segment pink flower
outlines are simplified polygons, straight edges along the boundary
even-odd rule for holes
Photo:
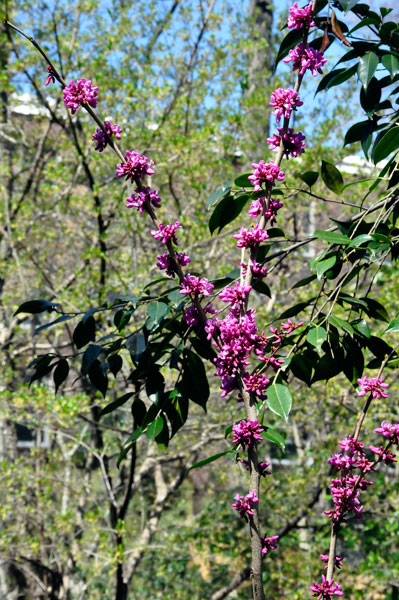
[[[242,227],[240,229],[240,233],[233,236],[237,240],[237,247],[242,248],[255,248],[269,237],[266,231],[257,224],[256,226],[249,229]]]
[[[312,596],[316,597],[321,600],[331,600],[333,595],[342,596],[343,594],[342,590],[339,584],[336,583],[332,580],[328,581],[323,574],[322,577],[322,581],[320,584],[314,581],[312,586],[309,587],[312,592]]]
[[[338,570],[339,569],[342,567],[343,558],[338,556],[336,556],[335,559],[335,566]],[[320,557],[322,560],[326,565],[324,568],[327,569],[328,565],[329,556],[327,555],[321,554]]]
[[[369,446],[369,449],[375,454],[380,457],[381,461],[385,462],[386,464],[390,464],[394,462],[397,462],[397,460],[393,454],[387,449],[386,449],[382,446],[379,447]]]
[[[289,119],[292,111],[299,107],[303,105],[303,103],[300,99],[297,92],[291,89],[286,89],[279,88],[273,92],[270,100],[270,104],[274,109],[272,112],[276,117],[277,124],[283,115],[285,119]]]
[[[93,86],[90,79],[86,81],[83,77],[76,82],[70,81],[68,85],[63,90],[63,97],[65,106],[71,109],[72,114],[75,114],[79,107],[88,104],[94,108],[97,106],[98,100],[97,102],[98,87]]]
[[[307,69],[311,70],[313,76],[317,76],[318,73],[322,74],[322,70],[321,68],[327,61],[327,60],[322,53],[310,46],[310,44],[303,45],[303,43],[299,43],[297,47],[290,50],[288,56],[282,60],[287,63],[293,60],[293,71],[299,70],[299,74],[303,75]]]
[[[133,183],[141,179],[145,175],[149,176],[155,173],[154,169],[152,167],[154,163],[152,160],[148,160],[145,155],[141,155],[135,151],[126,151],[124,163],[117,164],[116,171],[118,177],[122,177],[124,176]]]
[[[174,277],[176,273],[176,266],[172,258],[169,253],[166,252],[162,255],[158,255],[157,258],[158,259],[157,266],[160,270],[166,270],[166,274],[169,276]],[[190,262],[190,258],[186,254],[182,253],[176,253],[176,258],[178,263],[182,266],[186,266]]]
[[[267,537],[265,536],[262,541],[262,551],[261,549],[262,554],[266,555],[272,550],[277,549],[277,541],[280,537],[276,535],[276,536]]]
[[[99,128],[97,128],[95,133],[92,136],[92,140],[96,141],[96,145],[95,150],[101,152],[104,150],[107,144],[107,139],[105,134],[103,130]],[[112,138],[113,135],[115,135],[116,139],[120,140],[122,131],[121,127],[108,121],[104,121],[104,127],[109,138]]]
[[[183,316],[183,320],[187,323],[188,326],[197,326],[199,323],[199,314],[198,309],[194,306],[190,306],[192,307],[187,308]],[[204,308],[204,313],[215,314],[217,311],[213,309],[212,304],[210,304]]]
[[[272,160],[270,163],[266,163],[262,160],[258,163],[253,163],[252,166],[253,170],[252,175],[248,177],[248,178],[254,186],[254,190],[257,191],[261,190],[261,184],[266,182],[274,184],[275,180],[282,181],[284,180],[284,172],[280,170],[279,166],[274,164]]]
[[[158,226],[158,230],[151,230],[151,233],[156,240],[161,240],[161,244],[166,244],[168,240],[172,240],[177,246],[177,240],[175,234],[176,230],[181,227],[179,221],[175,221],[175,223],[170,223],[164,226],[161,221]]]
[[[236,494],[235,499],[236,502],[232,504],[233,509],[239,512],[240,516],[247,520],[247,515],[251,516],[254,514],[253,509],[253,505],[256,504],[259,500],[256,495],[254,491],[250,491],[245,497],[238,494]]]
[[[55,83],[55,78],[53,70],[51,66],[47,66],[47,70],[48,74],[46,79],[45,86],[49,85],[51,83]]]
[[[383,380],[379,378],[374,378],[370,379],[366,376],[362,378],[357,380],[362,390],[358,392],[358,396],[363,396],[367,394],[365,393],[371,392],[373,398],[375,399],[380,397],[383,398],[387,398],[388,394],[384,390],[383,388],[387,388],[390,386],[386,383],[383,383]]]
[[[289,9],[289,17],[287,23],[289,29],[295,28],[297,30],[304,28],[309,28],[316,25],[313,20],[312,9],[312,1],[308,5],[302,9],[298,8],[297,2],[292,5]]]
[[[389,439],[393,444],[399,444],[399,424],[389,424],[383,420],[381,427],[375,429],[375,432],[380,433],[385,437]]]
[[[180,294],[193,294],[198,295],[209,296],[212,292],[214,288],[213,284],[210,283],[207,278],[203,277],[200,279],[192,274],[187,274],[183,279],[183,281],[180,287]]]
[[[270,384],[270,380],[264,375],[260,375],[260,374],[256,372],[252,375],[248,375],[244,376],[245,389],[249,392],[255,394],[261,398],[265,396],[267,389],[268,385]]]
[[[233,424],[233,439],[232,443],[241,445],[243,451],[254,443],[255,440],[263,440],[264,438],[260,435],[264,430],[257,420],[250,420],[246,421],[244,420],[237,424]]]
[[[141,214],[145,207],[146,202],[152,204],[155,208],[159,208],[161,203],[161,199],[158,194],[158,190],[151,190],[149,186],[145,186],[140,189],[136,188],[134,193],[129,197],[126,198],[126,207],[129,208],[135,207]]]
[[[295,158],[303,153],[304,153],[306,144],[305,141],[305,136],[301,132],[295,133],[291,127],[285,133],[283,128],[278,128],[279,134],[274,133],[273,137],[267,138],[267,142],[269,145],[271,150],[279,149],[282,140],[283,140],[284,152],[287,159],[291,156]]]
[[[224,302],[230,303],[234,305],[237,304],[244,304],[252,288],[251,286],[241,286],[236,281],[234,287],[228,286],[220,293],[218,297]]]

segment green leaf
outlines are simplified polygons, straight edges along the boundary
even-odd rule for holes
[[[206,406],[210,391],[205,369],[204,365],[200,357],[192,351],[185,349],[184,354],[183,371],[181,383],[185,395],[189,397],[194,402],[202,407],[206,412]]]
[[[60,305],[58,304],[47,301],[47,300],[40,299],[38,300],[33,300],[22,303],[15,312],[14,316],[20,313],[37,314],[41,313],[47,310],[50,312]]]
[[[319,326],[315,326],[307,333],[306,339],[308,342],[319,350],[320,350],[322,345],[327,338],[327,331],[323,327]]]
[[[207,200],[207,205],[208,209],[222,198],[231,190],[227,190],[223,188],[220,188],[211,193]]]
[[[139,398],[135,398],[132,405],[131,410],[134,420],[134,427],[139,426],[141,427],[143,423],[146,416],[147,410],[145,405],[143,401]]]
[[[114,376],[115,377],[121,369],[123,365],[123,361],[122,357],[118,354],[113,354],[109,356],[108,355],[107,361],[109,365],[109,369]]]
[[[158,402],[159,397],[160,397],[164,390],[165,384],[164,376],[160,373],[158,365],[154,365],[152,369],[149,372],[146,378],[146,382],[145,386],[147,395],[150,401],[154,403]]]
[[[342,175],[338,169],[332,163],[322,160],[321,169],[321,174],[323,181],[328,188],[336,194],[340,194],[342,190],[344,183]]]
[[[73,340],[77,348],[80,349],[91,341],[95,341],[95,321],[93,316],[89,316],[84,322],[83,318],[78,324],[75,329],[73,333]]]
[[[125,343],[125,346],[128,350],[134,363],[138,362],[141,356],[145,351],[147,347],[146,338],[142,332],[138,332],[128,337]]]
[[[399,149],[399,126],[394,126],[379,140],[375,147],[373,151],[373,158],[375,165],[387,157],[393,152]]]
[[[253,186],[248,178],[252,173],[253,172],[249,172],[239,176],[234,180],[234,184],[238,187],[246,188],[250,188]]]
[[[319,176],[319,173],[315,171],[307,171],[303,173],[295,173],[296,177],[300,178],[306,184],[310,187],[312,187],[316,182]]]
[[[304,382],[309,386],[311,382],[312,372],[312,365],[309,361],[306,355],[297,354],[292,357],[289,364],[289,368],[294,376]]]
[[[337,259],[336,255],[335,255],[323,260],[319,261],[316,263],[316,267],[317,279],[320,280],[325,272],[332,268],[335,264]]]
[[[291,307],[290,307],[283,312],[279,317],[279,319],[284,319],[289,318],[295,316],[301,312],[313,302],[315,298],[314,297],[306,301],[298,303]]]
[[[119,332],[123,330],[126,325],[128,324],[133,313],[133,310],[124,308],[119,310],[115,313],[114,320],[114,324],[116,328],[117,328]]]
[[[269,298],[271,298],[271,292],[269,287],[264,281],[260,280],[256,281],[256,279],[252,284],[252,289],[258,293],[265,295]]]
[[[90,344],[85,351],[82,358],[81,371],[85,376],[88,372],[91,366],[98,357],[103,350],[102,346]]]
[[[91,366],[88,373],[91,382],[96,389],[100,391],[103,396],[105,397],[108,386],[108,378],[104,370],[104,366],[96,359]]]
[[[351,337],[355,333],[353,327],[346,321],[340,318],[333,315],[328,316],[328,320],[331,324],[332,325],[338,329],[341,329],[348,333]]]
[[[337,69],[331,72],[324,76],[319,85],[316,91],[316,94],[323,90],[327,90],[338,85],[340,85],[352,77],[356,73],[357,69],[357,63],[351,66],[352,67]]]
[[[362,84],[364,89],[368,89],[367,88],[371,80],[374,75],[379,63],[379,58],[374,52],[368,52],[364,56],[359,57],[359,63],[357,71],[359,79]]]
[[[155,438],[162,432],[164,425],[164,419],[160,416],[159,416],[149,425],[146,431],[146,435],[150,440]]]
[[[236,450],[235,448],[232,448],[216,454],[212,456],[198,462],[191,466],[188,470],[189,471],[193,470],[215,461],[221,457],[230,454]]]
[[[314,274],[311,275],[297,282],[291,289],[295,289],[307,285],[316,279],[316,275]]]
[[[349,237],[345,235],[334,232],[324,231],[320,230],[316,230],[311,236],[326,241],[331,244],[348,245],[351,241]]]
[[[209,220],[208,226],[211,234],[218,229],[219,234],[223,228],[238,217],[247,203],[250,197],[250,194],[242,194],[242,195],[234,197],[230,195],[223,198],[216,206]]]
[[[340,0],[340,3],[345,12],[345,14],[349,12],[349,11],[357,5],[360,0]]]
[[[289,51],[295,47],[298,43],[302,41],[303,36],[301,31],[293,29],[288,33],[281,43],[276,59],[275,64],[275,70],[279,62],[288,55]]]
[[[67,359],[61,359],[57,364],[53,374],[53,378],[55,386],[55,392],[57,392],[61,384],[67,379],[69,372],[69,365]]]
[[[350,247],[359,246],[364,243],[366,242],[373,241],[374,239],[371,235],[367,234],[361,234],[350,240],[349,248]]]
[[[262,435],[268,440],[274,443],[279,446],[282,450],[285,450],[285,435],[280,433],[269,427],[267,427],[265,431],[264,431]]]
[[[162,302],[152,302],[148,305],[147,312],[148,318],[146,322],[146,326],[149,331],[151,331],[157,328],[162,320],[171,310],[170,306]]]
[[[392,77],[394,77],[399,71],[399,61],[397,57],[392,54],[384,54],[381,59],[381,62],[386,69],[388,70]]]
[[[289,388],[281,384],[271,384],[267,389],[267,398],[266,403],[270,410],[281,417],[287,420],[292,406],[292,397]]]
[[[357,142],[361,140],[364,133],[365,129],[371,129],[372,132],[375,128],[373,122],[369,120],[365,120],[360,122],[356,123],[349,128],[345,136],[344,145],[346,145]]]
[[[379,302],[371,298],[364,297],[363,299],[367,304],[367,309],[365,309],[366,314],[371,317],[376,319],[382,321],[389,323],[390,321],[388,314],[384,306]]]
[[[35,328],[33,335],[36,335],[41,331],[54,325],[71,319],[74,318],[74,315],[63,315],[58,318],[52,321],[46,323],[42,325]]]
[[[369,339],[371,334],[370,329],[367,323],[364,319],[363,319],[358,322],[356,322],[352,323],[353,327],[354,327],[355,331],[357,331],[363,336]]]
[[[393,320],[392,320],[382,334],[395,332],[399,331],[399,320],[397,319]]]
[[[107,405],[100,411],[99,416],[100,417],[112,412],[118,408],[126,403],[134,394],[133,392],[129,392],[120,397],[116,399],[112,402]]]

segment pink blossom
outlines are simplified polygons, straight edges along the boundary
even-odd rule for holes
[[[265,535],[262,541],[262,551],[261,549],[262,554],[266,555],[272,550],[278,549],[277,548],[277,541],[280,537],[276,535],[277,536],[266,537]]]
[[[370,379],[366,376],[362,379],[358,379],[357,381],[361,388],[361,391],[358,391],[358,396],[363,396],[367,394],[365,393],[371,392],[373,398],[375,399],[380,397],[383,398],[387,398],[388,394],[384,390],[383,388],[388,388],[389,384],[383,382],[383,380],[379,378],[374,378]]]
[[[295,28],[297,30],[304,28],[309,28],[316,25],[313,20],[312,9],[312,0],[308,5],[303,8],[298,8],[297,2],[294,3],[292,7],[289,8],[289,17],[287,23],[289,29]]]
[[[104,150],[107,144],[107,138],[103,130],[99,128],[97,128],[95,133],[92,136],[92,140],[96,142],[95,150],[101,152]],[[113,134],[119,141],[121,139],[121,135],[120,135],[122,131],[121,127],[108,121],[104,121],[104,127],[109,138],[112,138]]]
[[[342,567],[343,558],[338,556],[336,556],[335,559],[335,566],[338,570],[339,569]],[[320,554],[320,557],[322,560],[326,565],[324,568],[327,569],[328,567],[329,555]]]
[[[45,86],[49,85],[51,83],[55,83],[55,78],[53,70],[51,66],[47,66],[47,70],[48,74],[45,82]]]
[[[198,309],[194,306],[190,306],[192,307],[187,308],[183,316],[183,320],[187,323],[188,326],[197,326],[199,323],[200,317]],[[217,311],[213,308],[211,304],[210,304],[204,308],[204,314],[215,314]]]
[[[250,446],[257,440],[263,440],[264,438],[260,435],[264,430],[257,420],[244,420],[237,424],[233,424],[233,444],[237,444],[241,445],[243,451]]]
[[[252,375],[248,375],[244,376],[245,389],[249,392],[255,394],[261,398],[265,396],[268,387],[270,383],[270,381],[265,375],[261,375],[256,372]]]
[[[233,237],[238,240],[237,243],[237,247],[242,248],[255,248],[269,237],[266,230],[262,229],[258,223],[256,226],[249,229],[242,227],[240,228],[240,232]]]
[[[284,154],[287,159],[291,156],[295,158],[303,153],[304,153],[306,144],[305,141],[305,136],[301,132],[295,133],[291,127],[285,133],[283,128],[277,128],[279,133],[279,134],[274,133],[273,137],[267,138],[267,142],[272,150],[280,148],[281,140],[283,140]]]
[[[299,75],[303,75],[307,69],[311,70],[313,76],[317,76],[318,73],[322,75],[322,71],[321,67],[327,62],[327,60],[322,53],[312,47],[307,43],[305,47],[303,43],[299,43],[297,47],[290,50],[288,56],[282,60],[287,63],[293,60],[293,71],[299,70]]]
[[[389,439],[393,444],[399,444],[399,424],[389,424],[384,421],[381,423],[381,427],[375,429],[375,432],[380,433],[385,437]]]
[[[253,218],[255,218],[262,214],[265,217],[266,221],[269,221],[272,226],[276,221],[277,211],[284,205],[277,200],[270,198],[268,204],[266,204],[266,198],[261,197],[252,201],[248,214]]]
[[[145,207],[146,203],[151,203],[155,208],[159,208],[161,203],[161,199],[158,194],[158,190],[151,190],[151,187],[145,186],[140,189],[136,188],[134,193],[129,197],[126,198],[126,208],[137,208],[141,215]]]
[[[241,517],[247,520],[247,515],[253,516],[254,512],[253,509],[253,505],[256,504],[259,500],[256,495],[254,491],[250,491],[245,497],[238,494],[235,495],[235,500],[236,502],[232,504],[233,509],[239,512]]]
[[[175,234],[176,230],[181,227],[179,221],[175,221],[175,223],[170,223],[164,226],[161,221],[158,226],[158,230],[151,230],[151,233],[156,240],[161,240],[161,244],[166,244],[168,240],[172,240],[177,246],[177,240]]]
[[[261,184],[267,182],[273,184],[276,180],[280,181],[284,181],[284,172],[280,170],[279,166],[273,163],[273,161],[266,163],[262,160],[258,163],[253,163],[252,166],[253,169],[252,174],[248,178],[254,186],[254,190],[257,191],[261,190]]]
[[[235,282],[234,287],[230,286],[226,287],[219,295],[218,297],[224,302],[230,303],[234,305],[239,303],[240,305],[245,303],[252,288],[251,286],[242,286],[237,282]]]
[[[198,295],[209,296],[212,292],[214,288],[213,284],[210,283],[207,278],[203,277],[200,279],[196,276],[189,274],[183,277],[183,281],[180,287],[180,294],[193,294]]]
[[[340,445],[344,452],[348,452],[358,454],[364,454],[364,445],[363,443],[359,441],[350,434],[348,437],[338,442],[339,446]]]
[[[152,160],[148,160],[145,155],[141,155],[135,151],[126,151],[124,163],[117,164],[116,171],[118,177],[122,177],[124,176],[133,183],[138,181],[145,175],[149,176],[155,173],[154,169],[152,167],[154,164]]]
[[[369,446],[369,449],[380,458],[380,460],[386,463],[386,464],[390,464],[394,462],[397,462],[397,460],[393,454],[387,449],[382,446],[379,447]]]
[[[162,255],[158,255],[157,258],[158,259],[157,266],[160,270],[166,270],[166,274],[169,276],[174,277],[177,272],[175,263],[169,253],[166,252]],[[184,253],[176,253],[176,259],[178,263],[182,266],[186,266],[190,262],[190,258]]]
[[[90,79],[86,81],[83,77],[75,82],[71,80],[68,85],[63,90],[63,97],[65,106],[71,109],[72,114],[75,114],[79,107],[88,104],[94,108],[97,106],[98,100],[97,102],[98,87],[93,86]]]
[[[299,107],[303,105],[303,103],[300,99],[297,92],[291,89],[285,89],[279,88],[273,92],[270,100],[270,104],[274,109],[272,112],[276,117],[277,124],[283,115],[285,119],[289,119],[292,111]]]
[[[331,600],[333,595],[342,596],[343,594],[342,590],[339,584],[335,583],[334,584],[334,580],[327,580],[323,574],[321,584],[314,581],[312,586],[309,587],[312,592],[312,596],[316,597],[320,600]]]

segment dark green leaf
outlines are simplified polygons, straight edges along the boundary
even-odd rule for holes
[[[255,292],[265,295],[270,298],[271,298],[271,292],[269,287],[264,281],[258,280],[259,281],[254,280],[253,284],[252,282],[252,287]]]
[[[252,185],[248,177],[253,174],[251,173],[253,172],[248,172],[237,177],[234,181],[234,183],[237,187],[248,188],[252,187]]]
[[[223,188],[220,188],[216,190],[208,197],[207,202],[208,209],[214,204],[219,201],[222,197],[226,195],[226,193],[230,190],[227,190]]]
[[[357,330],[360,334],[368,339],[370,338],[371,332],[370,334],[370,329],[367,323],[364,319],[360,320],[360,321],[352,323],[353,326],[355,330],[355,333]]]
[[[307,359],[305,355],[297,355],[293,356],[289,364],[289,368],[294,376],[304,382],[308,385],[310,385],[312,373],[312,367],[311,363]]]
[[[54,363],[49,365],[37,367],[35,370],[35,372],[30,378],[29,382],[29,386],[35,381],[41,379],[49,374],[55,365],[57,363]]]
[[[330,315],[328,318],[329,323],[338,329],[341,329],[351,335],[354,335],[354,330],[352,326],[346,321],[340,318],[333,315]]]
[[[165,381],[163,375],[160,373],[158,365],[154,365],[154,366],[149,372],[147,377],[145,386],[147,395],[152,402],[157,403],[160,396],[163,393],[165,385]]]
[[[115,313],[114,320],[114,324],[118,330],[118,331],[122,331],[127,324],[128,324],[133,313],[133,310],[128,310],[124,308],[119,310]]]
[[[367,304],[367,309],[364,309],[366,313],[369,316],[381,321],[385,321],[385,322],[389,323],[390,321],[388,314],[384,306],[380,303],[372,298],[368,298],[364,297],[363,299]]]
[[[69,365],[67,359],[61,359],[57,364],[53,374],[53,376],[55,387],[55,392],[57,392],[61,384],[65,381],[68,376],[69,372]]]
[[[142,355],[145,351],[147,347],[146,339],[145,335],[141,332],[137,332],[127,338],[125,345],[129,352],[134,362],[137,363]]]
[[[287,56],[290,50],[297,46],[298,43],[302,41],[303,36],[301,31],[293,29],[286,35],[281,44],[276,58],[275,65],[275,69],[280,61]]]
[[[137,398],[136,398],[133,403],[131,409],[132,414],[134,419],[134,424],[140,426],[142,425],[146,416],[147,411],[146,407],[144,403],[141,399]]]
[[[374,52],[368,52],[364,56],[359,57],[359,63],[357,71],[359,79],[366,90],[374,74],[379,64],[379,58]]]
[[[279,317],[279,319],[284,319],[289,318],[295,316],[305,309],[307,307],[313,302],[315,298],[313,297],[307,301],[298,303],[284,311]]]
[[[85,351],[82,358],[81,371],[85,376],[88,372],[91,366],[98,357],[103,350],[102,346],[90,344]]]
[[[33,336],[34,335],[36,335],[41,331],[54,325],[71,319],[74,318],[74,315],[63,315],[61,316],[55,320],[46,323],[42,325],[35,328]]]
[[[316,91],[316,94],[325,89],[327,90],[338,85],[340,85],[352,77],[356,73],[357,69],[357,64],[347,68],[337,69],[327,74],[321,81]]]
[[[205,369],[203,362],[197,354],[187,349],[184,352],[183,371],[181,384],[185,395],[189,397],[194,402],[206,410],[206,406],[210,391]]]
[[[316,267],[317,279],[320,280],[326,271],[330,270],[335,264],[337,259],[336,255],[335,255],[323,260],[319,261],[316,263]]]
[[[321,169],[321,174],[323,181],[328,188],[332,191],[337,194],[341,193],[344,182],[342,175],[338,169],[332,163],[322,160]]]
[[[324,240],[331,244],[348,245],[351,240],[348,236],[333,232],[317,230],[312,234],[312,238],[313,237]]]
[[[34,300],[25,302],[21,304],[15,312],[14,316],[20,313],[36,314],[41,313],[47,310],[50,312],[60,305],[58,304],[47,301],[47,300],[40,299],[38,300]]]
[[[345,135],[344,146],[361,140],[365,130],[369,130],[374,131],[375,127],[372,121],[367,120],[356,123],[349,128]]]
[[[86,321],[80,321],[76,327],[73,333],[73,340],[77,348],[80,349],[91,341],[95,341],[95,322],[94,317],[89,316]]]
[[[397,319],[395,319],[390,322],[388,326],[384,331],[383,334],[395,332],[399,331],[399,320]]]
[[[392,54],[384,54],[381,59],[381,62],[386,69],[388,70],[392,77],[394,77],[399,71],[399,61],[397,57]]]
[[[306,337],[306,340],[313,346],[320,350],[322,345],[327,338],[327,332],[322,326],[316,326],[311,328]]]
[[[129,392],[118,398],[101,409],[99,416],[101,417],[107,414],[112,412],[118,408],[123,405],[132,397],[134,393],[133,392]]]
[[[267,398],[266,403],[270,410],[281,417],[287,420],[292,406],[292,397],[289,388],[281,384],[271,384],[267,389]]]
[[[295,289],[307,285],[316,279],[316,275],[314,274],[313,274],[297,282],[291,289]]]
[[[156,329],[159,325],[164,317],[171,311],[171,307],[166,304],[162,302],[153,302],[148,305],[147,312],[148,318],[146,322],[146,326],[149,331]]]
[[[108,378],[105,372],[103,367],[97,359],[91,366],[88,373],[91,382],[96,389],[100,391],[101,394],[105,397],[108,386]]]
[[[238,217],[249,200],[249,194],[244,194],[240,196],[227,196],[220,201],[215,208],[209,220],[208,226],[211,234],[218,229],[218,233],[227,225]]]
[[[399,150],[399,126],[394,126],[379,140],[373,150],[373,159],[375,164],[383,160],[387,157],[393,152]]]
[[[196,463],[187,470],[189,471],[198,468],[215,461],[221,457],[230,454],[236,450],[235,448],[232,448],[216,454],[206,459],[200,461]]]
[[[117,354],[113,354],[109,356],[108,356],[107,360],[109,367],[109,369],[114,376],[115,377],[121,369],[123,365],[123,360],[121,356]]]
[[[316,182],[319,176],[319,173],[315,171],[307,171],[303,173],[296,173],[295,175],[303,181],[310,187],[312,187]]]

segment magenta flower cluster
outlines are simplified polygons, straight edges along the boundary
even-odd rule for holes
[[[233,438],[232,443],[235,444],[240,445],[243,451],[253,444],[255,440],[260,440],[261,442],[264,438],[260,435],[264,430],[257,420],[243,420],[237,424],[233,424]]]
[[[162,244],[166,244],[170,240],[177,245],[177,239],[175,233],[181,226],[180,221],[175,221],[175,223],[169,223],[165,225],[161,222],[158,225],[158,230],[151,230],[151,233],[156,240],[160,240]]]
[[[312,2],[303,8],[299,8],[296,1],[289,9],[289,17],[287,23],[289,29],[294,29],[298,30],[304,28],[309,28],[315,26],[315,22],[313,20],[312,6]]]
[[[283,128],[278,128],[278,134],[274,133],[272,137],[267,138],[267,142],[271,150],[279,149],[282,141],[284,149],[284,155],[288,159],[290,156],[295,158],[300,155],[305,151],[305,136],[301,132],[295,133],[292,128],[288,128],[285,132]]]
[[[111,139],[113,135],[117,140],[121,140],[121,134],[122,130],[121,127],[108,121],[104,121],[104,125],[105,133],[101,128],[97,128],[95,133],[92,136],[92,140],[96,142],[95,150],[101,152],[104,150],[108,143],[107,138]]]
[[[313,582],[313,585],[310,586],[310,590],[312,591],[312,596],[316,597],[320,600],[331,600],[333,596],[343,596],[342,590],[339,584],[334,582],[334,580],[327,580],[323,574],[322,577],[321,583]]]
[[[271,550],[273,550],[277,549],[277,542],[279,538],[279,536],[275,536],[267,537],[266,534],[262,540],[262,549],[261,551],[263,555],[267,555]]]
[[[272,114],[276,116],[277,123],[279,123],[282,116],[287,120],[291,117],[291,112],[295,110],[299,107],[303,105],[303,103],[300,99],[297,92],[291,89],[285,89],[279,88],[271,94],[270,104],[273,108]]]
[[[144,175],[150,176],[154,174],[155,172],[153,168],[153,161],[148,159],[145,155],[141,155],[135,151],[126,151],[125,158],[125,162],[116,165],[116,172],[118,177],[125,177],[127,181],[130,179],[131,183],[136,183],[142,179]]]
[[[251,182],[254,187],[254,190],[257,191],[262,190],[261,185],[265,183],[274,185],[275,181],[284,181],[284,172],[280,170],[279,166],[270,161],[270,163],[266,163],[262,160],[258,163],[253,163],[252,166],[253,169],[252,174],[248,178]]]
[[[75,114],[79,107],[85,105],[89,105],[93,108],[97,107],[98,99],[97,101],[98,87],[92,85],[91,80],[87,80],[83,78],[76,81],[70,81],[68,85],[63,89],[63,97],[65,106],[71,109],[72,114]]]
[[[240,232],[233,237],[238,240],[237,243],[237,247],[242,248],[256,248],[264,241],[269,237],[266,231],[257,224],[256,226],[249,229],[242,227],[240,228]]]
[[[383,389],[389,387],[388,384],[384,383],[382,379],[378,378],[374,378],[370,379],[366,376],[361,379],[358,379],[357,381],[361,389],[358,393],[358,396],[363,396],[367,394],[367,393],[371,393],[373,398],[376,399],[380,397],[383,398],[387,398],[387,394]]]
[[[241,496],[238,494],[235,495],[235,503],[232,504],[233,509],[237,511],[241,517],[247,520],[248,516],[253,516],[254,512],[253,510],[254,506],[259,500],[254,491],[253,490],[244,496]]]
[[[157,190],[151,190],[151,188],[147,186],[144,186],[140,189],[136,188],[134,192],[131,196],[126,198],[126,208],[136,208],[142,214],[143,210],[151,204],[154,208],[159,208],[161,204],[161,198],[160,198]]]
[[[310,70],[313,76],[316,76],[323,73],[322,70],[323,65],[328,61],[321,52],[315,49],[308,43],[307,44],[299,43],[298,46],[290,50],[288,56],[283,59],[283,62],[293,62],[293,71],[299,71],[299,75],[303,76],[306,70]]]

